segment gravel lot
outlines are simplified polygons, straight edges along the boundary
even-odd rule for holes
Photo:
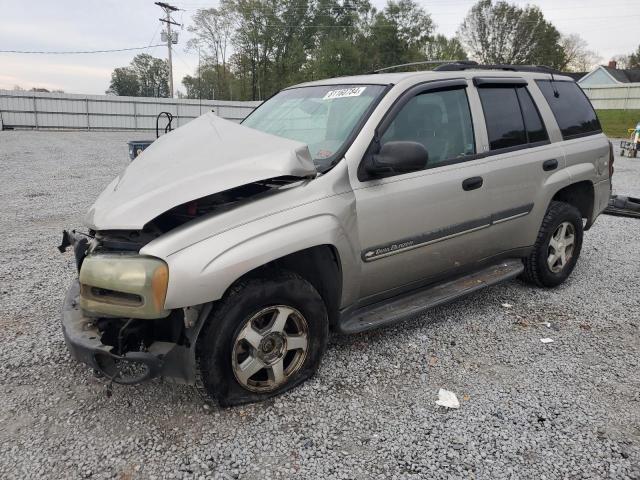
[[[1,132],[0,137],[1,204],[0,245],[0,478],[359,478],[576,478],[640,479],[640,220],[602,216],[585,238],[582,257],[570,281],[554,291],[536,289],[514,281],[485,290],[396,327],[350,337],[333,337],[318,376],[292,392],[266,403],[225,410],[205,407],[191,388],[156,381],[135,387],[114,386],[113,397],[107,397],[104,383],[68,357],[59,325],[59,314],[64,292],[74,275],[72,259],[57,252],[61,229],[77,226],[96,195],[128,163],[126,141],[141,135],[129,133],[49,132]],[[615,191],[640,196],[640,159],[616,159]],[[435,406],[439,387],[456,392],[462,404],[458,411]],[[539,342],[549,336],[555,343]]]

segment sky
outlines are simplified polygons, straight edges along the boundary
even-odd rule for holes
[[[120,49],[160,44],[160,21],[163,11],[150,0],[0,0],[0,50],[63,51]],[[0,89],[11,89],[16,85],[29,89],[33,87],[63,90],[70,93],[103,94],[109,85],[111,72],[115,67],[126,66],[136,54],[145,51],[155,56],[165,58],[167,54],[167,46],[157,46],[143,50],[109,53],[69,55],[18,54],[0,53]],[[564,34],[577,33],[587,41],[590,49],[596,51],[605,63],[614,55],[631,53],[637,49],[640,42],[640,0],[510,0],[521,6],[528,4],[539,6],[546,17]],[[187,74],[193,74],[198,64],[198,53],[186,51],[186,44],[190,36],[186,29],[196,9],[217,6],[218,0],[177,0],[168,2],[182,9],[173,15],[174,20],[185,25],[180,32],[179,44],[174,47],[174,81],[177,89],[185,90],[180,81]],[[453,36],[464,17],[476,0],[416,0],[432,15],[438,33]],[[371,0],[376,7],[382,8],[386,0]]]

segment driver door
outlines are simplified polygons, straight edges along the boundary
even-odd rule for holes
[[[490,250],[491,203],[483,181],[487,168],[484,161],[476,156],[474,128],[465,79],[426,83],[412,88],[397,101],[377,129],[380,147],[374,141],[367,154],[371,154],[390,141],[409,141],[423,144],[429,154],[424,170],[373,179],[366,174],[366,155],[358,171],[359,184],[354,186],[362,262],[361,301],[375,301],[424,284],[446,274],[459,270],[484,257]]]

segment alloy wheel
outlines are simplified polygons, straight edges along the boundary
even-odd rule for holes
[[[302,366],[306,357],[308,348],[308,324],[303,315],[297,310],[288,306],[278,305],[266,308],[258,312],[246,320],[235,339],[232,354],[232,365],[235,378],[246,389],[256,392],[267,392],[275,390],[285,384]]]
[[[559,225],[553,234],[549,242],[547,263],[550,270],[554,273],[558,273],[562,271],[572,258],[575,244],[575,227],[569,222],[564,221]]]

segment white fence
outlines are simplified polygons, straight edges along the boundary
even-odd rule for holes
[[[609,85],[582,87],[596,109],[640,109],[640,83],[632,83],[625,85]]]
[[[0,90],[0,129],[17,128],[95,130],[156,130],[156,116],[161,112],[170,112],[174,117],[172,127],[176,128],[209,111],[213,110],[217,115],[230,120],[239,121],[246,117],[261,102],[245,102],[137,97],[51,93]],[[160,126],[164,127],[167,121],[163,119]]]

